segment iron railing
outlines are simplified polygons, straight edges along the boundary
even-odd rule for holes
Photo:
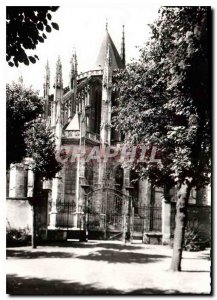
[[[76,216],[80,221],[80,227],[83,228],[85,222],[84,220],[86,214],[88,224],[87,225],[89,230],[100,231],[123,231],[123,217],[124,219],[123,202],[115,194],[112,201],[108,201],[106,205],[101,202],[99,206],[99,200],[96,199],[88,202],[86,206],[80,208],[80,214]],[[162,210],[161,206],[153,206],[147,205],[145,206],[139,206],[135,209],[135,213],[133,216],[133,210],[131,209],[126,211],[126,220],[132,224],[133,230],[135,232],[162,232]],[[77,225],[75,223],[76,209],[75,204],[70,202],[65,202],[63,203],[57,203],[56,206],[57,215],[56,218],[56,226],[58,227],[71,228]],[[51,203],[49,203],[49,213],[51,210]]]
[[[142,206],[138,206],[136,209],[136,212],[134,216],[134,231],[139,232],[153,232],[153,231],[157,232],[161,232],[162,230],[162,207],[160,206],[146,205]]]
[[[64,202],[62,203],[56,203],[56,207],[55,207],[57,212],[56,221],[56,227],[62,227],[67,228],[74,227],[74,218],[75,220],[76,207],[74,203],[68,202]],[[49,210],[47,211],[51,212],[52,202],[49,202]]]

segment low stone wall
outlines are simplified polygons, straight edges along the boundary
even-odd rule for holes
[[[6,207],[6,212],[7,226],[8,224],[11,228],[18,229],[23,229],[27,227],[31,230],[32,228],[32,210],[28,200],[8,199],[7,198]]]
[[[6,215],[7,227],[9,227],[15,229],[23,229],[27,227],[29,228],[31,233],[32,227],[32,207],[29,200],[28,199],[10,198],[6,200]],[[48,228],[47,227],[47,191],[43,191],[45,192],[39,197],[38,197],[36,205],[36,221],[37,231]]]

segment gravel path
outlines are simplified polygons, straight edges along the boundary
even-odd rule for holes
[[[63,244],[48,246],[39,246],[36,250],[30,247],[8,248],[7,253],[6,272],[7,270],[7,293],[15,295],[22,294],[38,294],[42,295],[46,294],[61,295],[65,294],[69,295],[76,294],[150,294],[177,294],[181,293],[206,294],[210,294],[210,263],[209,250],[195,253],[183,252],[182,272],[175,273],[168,270],[170,265],[172,250],[166,246],[162,246],[135,244],[123,245],[117,242],[92,242],[87,243],[70,242]]]

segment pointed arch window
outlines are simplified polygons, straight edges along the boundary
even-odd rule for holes
[[[94,118],[94,132],[100,134],[100,130],[101,116],[101,96],[102,98],[101,94],[102,94],[100,89],[96,89],[95,91],[95,95],[94,110],[95,113]]]

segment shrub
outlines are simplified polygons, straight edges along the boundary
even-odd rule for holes
[[[26,227],[21,229],[22,228],[15,229],[17,228],[12,228],[9,222],[7,222],[6,233],[6,245],[9,246],[23,245],[27,244],[30,238],[31,232],[30,233],[30,229],[27,225]]]
[[[199,229],[199,223],[197,220],[193,220],[188,222],[185,231],[184,246],[184,250],[189,251],[199,251],[204,249],[204,241],[201,237]]]
[[[185,233],[183,249],[186,251],[192,252],[195,251],[200,251],[205,249],[205,248],[210,246],[210,239],[208,238],[206,239],[202,236],[200,228],[200,223],[197,221],[199,220],[189,220],[186,226]],[[173,247],[174,237],[171,239],[170,246]]]

